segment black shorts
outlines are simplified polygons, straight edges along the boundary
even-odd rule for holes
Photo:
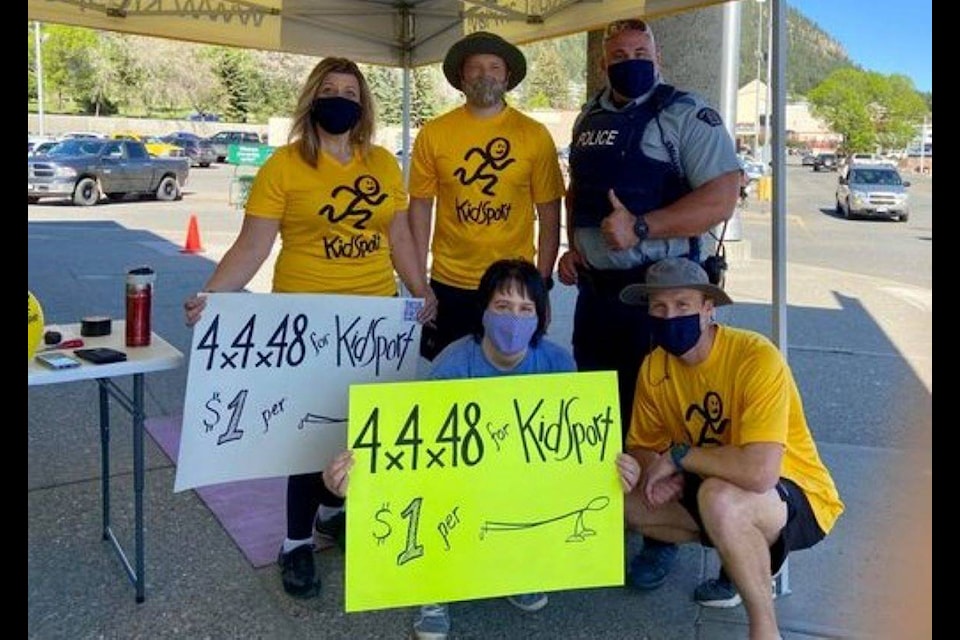
[[[808,500],[802,489],[791,480],[781,477],[775,488],[788,507],[787,521],[777,539],[770,548],[771,574],[775,575],[780,569],[790,551],[803,549],[811,547],[824,538],[825,534],[819,526]],[[700,529],[700,540],[703,546],[714,547],[703,525],[697,502],[697,494],[702,481],[701,476],[684,471],[684,490],[680,502],[691,515]]]

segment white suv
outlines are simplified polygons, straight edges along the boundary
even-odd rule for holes
[[[208,138],[212,145],[216,156],[216,162],[222,163],[226,161],[229,150],[229,145],[234,144],[244,144],[259,145],[261,142],[257,133],[248,131],[221,131],[214,134]]]
[[[847,173],[839,175],[836,193],[836,212],[848,219],[859,217],[879,217],[906,222],[909,217],[909,195],[906,190],[911,183],[902,179],[897,169],[887,164],[875,163],[854,163],[849,165]]]

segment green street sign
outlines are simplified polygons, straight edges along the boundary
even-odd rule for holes
[[[236,165],[247,166],[262,166],[276,148],[268,145],[240,144],[233,143],[228,146],[228,163]]]

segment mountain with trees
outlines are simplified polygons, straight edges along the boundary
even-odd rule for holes
[[[787,27],[787,37],[786,90],[788,98],[795,99],[804,96],[835,70],[847,67],[855,67],[843,47],[816,24],[805,17],[797,10],[788,6]],[[769,45],[769,26],[771,3],[746,0],[741,3],[739,72],[740,86],[757,77],[757,62],[759,57],[765,78]],[[758,54],[758,35],[762,36],[762,51]],[[762,29],[762,34],[758,34],[758,26]]]

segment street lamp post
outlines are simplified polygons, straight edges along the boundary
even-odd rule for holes
[[[921,129],[920,144],[920,154],[919,171],[921,175],[924,173],[925,145],[926,135],[926,124],[927,120],[926,115],[924,115]]]
[[[42,136],[45,132],[44,123],[44,111],[43,80],[40,23],[35,20],[35,47],[36,69],[37,94],[38,102],[38,134]]]
[[[763,39],[763,4],[766,0],[756,0],[758,12],[757,23],[757,37],[756,58],[757,68],[756,75],[755,98],[754,139],[754,145],[753,154],[755,159],[760,159],[760,87],[762,70],[763,54],[763,49],[762,45]]]
[[[766,74],[766,87],[764,107],[764,124],[763,129],[764,139],[762,159],[765,163],[769,164],[772,159],[771,132],[772,130],[771,120],[772,108],[772,69],[773,57],[771,54],[773,38],[773,11],[771,5],[771,9],[768,13],[768,26],[767,49],[766,59],[767,63]]]

